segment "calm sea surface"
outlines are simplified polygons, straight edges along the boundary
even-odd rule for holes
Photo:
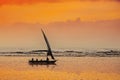
[[[30,65],[28,62],[29,59],[31,59],[31,57],[14,57],[0,56],[0,80],[120,80],[120,58],[118,57],[56,57],[57,60],[56,65]]]

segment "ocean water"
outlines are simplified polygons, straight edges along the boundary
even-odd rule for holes
[[[56,65],[30,65],[28,62],[28,60],[32,58],[32,57],[18,56],[0,56],[0,80],[120,80],[120,58],[118,57],[56,57],[57,60]],[[34,57],[35,58],[40,58],[38,57]]]

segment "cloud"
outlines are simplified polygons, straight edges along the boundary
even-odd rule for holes
[[[32,4],[44,2],[50,3],[57,2],[64,2],[77,1],[93,1],[91,2],[100,1],[115,1],[120,2],[120,0],[0,0],[0,5],[14,5],[12,4],[17,5],[30,4]]]
[[[37,48],[41,47],[42,49],[43,44],[45,47],[43,37],[41,33],[41,28],[44,30],[47,36],[48,37],[51,44],[52,47],[53,45],[53,49],[56,48],[74,48],[76,47],[81,48],[79,47],[86,48],[120,48],[120,35],[119,37],[120,31],[120,19],[112,20],[99,21],[91,22],[83,22],[78,18],[75,20],[70,20],[63,22],[55,22],[44,25],[39,23],[33,23],[35,24],[29,23],[18,23],[11,25],[0,27],[0,35],[1,39],[0,43],[2,47],[5,46],[9,46],[14,45],[17,47],[21,46],[28,47],[33,47]],[[38,45],[39,43],[40,45]],[[42,46],[40,46],[41,44]]]
[[[58,2],[60,0],[0,0],[0,5],[10,5],[14,4],[18,5],[25,4],[31,4],[43,2]]]

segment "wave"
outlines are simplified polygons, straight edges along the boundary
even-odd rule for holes
[[[80,57],[88,57],[86,56],[91,57],[115,57],[113,56],[118,57],[120,57],[120,50],[106,49],[102,49],[104,50],[54,50],[52,51],[54,56],[59,56],[57,57],[65,56]],[[30,51],[25,51],[27,52],[23,51],[9,52],[0,52],[0,56],[45,56],[45,52],[42,50],[34,50]]]

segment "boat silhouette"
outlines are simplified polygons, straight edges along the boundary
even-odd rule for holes
[[[36,64],[37,66],[37,64],[41,65],[54,64],[56,64],[54,63],[58,60],[55,60],[54,56],[53,56],[51,48],[47,38],[43,30],[41,29],[43,36],[47,46],[47,50],[41,50],[41,51],[47,52],[46,60],[38,60],[37,58],[35,61],[33,57],[30,61],[29,59],[29,63],[31,64]],[[52,60],[49,60],[48,56],[49,57],[50,55]]]

